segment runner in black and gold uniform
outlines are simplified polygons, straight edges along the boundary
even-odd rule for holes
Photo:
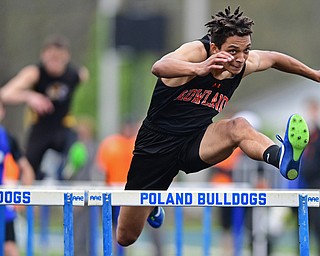
[[[44,154],[47,149],[53,149],[66,155],[71,145],[76,139],[76,133],[71,129],[69,112],[73,95],[79,83],[88,79],[88,72],[86,68],[75,68],[70,62],[70,55],[69,44],[66,38],[58,35],[48,37],[41,52],[40,61],[39,65],[30,65],[24,68],[3,87],[2,96],[4,102],[9,104],[26,103],[31,109],[33,113],[33,122],[27,142],[26,155],[35,170],[37,179],[43,179],[43,174],[39,168]]]

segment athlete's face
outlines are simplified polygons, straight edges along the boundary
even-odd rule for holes
[[[59,76],[63,74],[68,63],[70,59],[70,55],[67,49],[54,46],[48,46],[42,51],[41,56],[41,60],[44,65],[45,68],[48,73],[54,76]]]
[[[234,57],[233,61],[225,63],[224,66],[226,70],[233,74],[237,74],[240,73],[245,63],[248,58],[250,49],[251,49],[251,38],[248,34],[248,36],[232,36],[228,38],[224,44],[222,44],[220,51],[225,51],[229,53]]]

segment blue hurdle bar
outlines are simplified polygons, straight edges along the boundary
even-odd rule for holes
[[[112,234],[112,213],[111,198],[111,194],[109,194],[103,193],[102,215],[102,219],[103,239],[103,255],[106,256],[112,256],[113,243]]]
[[[97,252],[98,244],[98,237],[99,217],[99,207],[95,206],[91,206],[89,209],[90,227],[90,231],[89,229],[90,235],[90,246],[89,248],[90,256],[98,256],[98,250]],[[87,207],[89,206],[84,206]]]
[[[233,228],[232,232],[233,234],[234,256],[241,256],[242,254],[244,233],[243,226],[244,228],[245,212],[245,208],[241,207],[233,207],[232,210],[232,220]]]
[[[48,248],[49,242],[49,229],[51,213],[50,212],[50,206],[45,205],[39,207],[40,215],[39,223],[40,225],[40,243],[44,250]]]
[[[176,256],[182,256],[183,254],[183,207],[175,207],[175,216],[176,230],[175,234],[176,248]]]
[[[73,212],[72,193],[65,193],[64,196],[64,204],[63,208],[64,220],[64,256],[74,256],[74,243],[73,224]]]
[[[203,250],[204,256],[210,256],[211,244],[211,235],[212,217],[212,207],[206,206],[205,208],[204,206],[203,219],[203,224],[202,222],[203,228]]]
[[[27,226],[27,231],[26,250],[26,256],[33,256],[34,254],[33,247],[34,229],[34,206],[30,206],[32,205],[26,207]]]
[[[308,196],[306,195],[299,195],[298,219],[299,231],[299,240],[300,252],[300,256],[309,256],[310,254],[309,235],[308,214],[308,203],[307,205]]]

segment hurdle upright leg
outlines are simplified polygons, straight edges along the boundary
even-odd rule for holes
[[[74,244],[73,223],[73,198],[72,200],[73,194],[71,193],[65,193],[64,196],[64,204],[63,208],[64,220],[64,256],[74,256]]]
[[[308,195],[301,195],[300,193],[299,198],[298,216],[299,234],[299,238],[300,256],[309,256],[310,254],[309,239],[309,234],[308,213],[308,205],[307,203]]]
[[[34,206],[29,205],[29,206],[26,207],[27,228],[27,232],[26,247],[26,256],[33,256],[34,254],[33,246],[34,236]]]
[[[182,256],[183,254],[183,207],[175,207],[175,214],[176,232],[176,256]]]
[[[89,248],[90,256],[97,256],[98,254],[97,250],[98,244],[98,236],[99,216],[99,208],[96,206],[91,206],[93,207],[89,207],[90,224],[91,226],[89,231],[90,233],[90,244]],[[84,206],[87,207],[89,206]]]
[[[41,216],[39,220],[40,224],[40,242],[42,249],[42,251],[45,251],[46,253],[43,254],[43,256],[49,255],[46,251],[48,251],[49,241],[49,229],[50,217],[51,207],[46,205],[44,206],[40,206],[39,208],[40,212],[40,216]]]
[[[240,256],[242,255],[243,245],[243,227],[245,216],[245,208],[243,207],[234,207],[232,213],[233,234],[234,254],[232,255],[236,256]]]
[[[208,206],[205,206],[203,210],[203,224],[202,222],[203,228],[203,250],[204,256],[210,256],[211,242],[211,235],[212,217],[211,219],[212,211],[212,207]]]
[[[103,197],[102,214],[102,219],[103,239],[103,248],[104,256],[112,256],[113,243],[112,240],[112,215],[111,198],[111,194],[109,194],[103,193]]]

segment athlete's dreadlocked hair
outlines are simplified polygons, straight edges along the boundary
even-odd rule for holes
[[[243,12],[240,12],[240,6],[235,10],[232,15],[230,7],[229,5],[225,10],[225,14],[223,11],[219,11],[216,15],[212,16],[212,20],[206,23],[205,26],[209,28],[208,33],[212,42],[220,49],[222,45],[228,37],[237,35],[238,36],[242,36],[251,35],[253,31],[251,28],[254,23],[252,19],[248,18],[249,17],[242,16]]]

